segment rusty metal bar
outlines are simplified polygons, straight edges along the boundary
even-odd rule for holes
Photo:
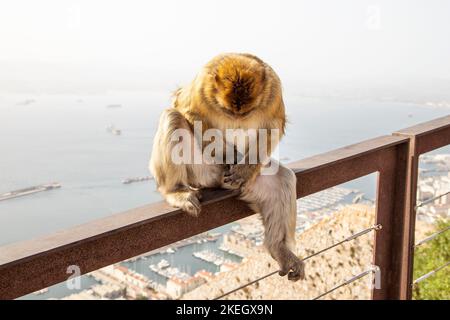
[[[416,146],[415,153],[416,155],[420,155],[428,152],[445,146],[450,144],[450,115],[426,122],[407,128],[394,132],[394,135],[400,136],[404,136],[410,138],[414,138]]]
[[[12,299],[54,284],[66,280],[68,276],[67,271],[68,266],[79,265],[82,275],[105,266],[136,256],[248,216],[254,214],[245,203],[236,199],[233,193],[221,190],[212,190],[205,193],[202,203],[202,212],[199,218],[193,219],[182,212],[169,206],[163,201],[101,219],[41,238],[0,247],[0,299]],[[297,196],[302,197],[377,171],[384,171],[386,164],[391,167],[398,148],[405,148],[408,142],[408,138],[396,136],[383,136],[292,163],[290,167],[297,173]]]
[[[408,153],[409,147],[407,143],[396,146],[385,159],[383,168],[379,172],[377,190],[376,215],[376,223],[383,225],[383,232],[375,234],[374,257],[374,265],[379,266],[381,276],[379,289],[373,290],[372,297],[377,300],[384,299],[402,299],[402,286],[407,257],[407,253],[404,252],[404,235],[409,223],[405,214],[405,204],[407,189],[405,183],[407,176]]]
[[[414,252],[415,238],[416,208],[416,202],[419,158],[421,154],[443,147],[450,144],[450,115],[394,132],[392,135],[406,137],[409,139],[409,150],[407,168],[408,173],[405,181],[406,185],[406,196],[404,210],[403,214],[404,218],[405,228],[403,236],[403,255],[405,266],[402,270],[401,289],[400,299],[412,299],[412,291]]]
[[[392,139],[394,136],[383,136],[377,138],[368,140],[339,149],[292,163],[289,165],[297,175],[297,198],[304,197],[314,193],[358,178],[375,172],[384,170],[386,163],[386,159],[390,159],[392,152],[395,152],[397,146],[407,144],[408,138]]]

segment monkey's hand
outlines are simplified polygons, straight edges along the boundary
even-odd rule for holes
[[[288,279],[295,282],[300,279],[305,279],[304,262],[295,255],[294,253],[287,249],[283,250],[280,250],[278,258],[278,262],[280,266],[279,276],[283,276],[288,275]]]
[[[223,175],[222,183],[222,187],[226,189],[239,189],[248,182],[255,178],[259,171],[259,165],[255,164],[234,164],[226,166]]]

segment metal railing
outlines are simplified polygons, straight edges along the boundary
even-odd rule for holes
[[[155,203],[97,220],[43,237],[0,247],[0,299],[13,299],[63,281],[68,277],[68,266],[77,265],[84,274],[153,250],[251,215],[253,211],[243,202],[236,199],[236,193],[223,190],[205,190],[202,200],[202,214],[194,220],[178,209],[173,208],[164,202]],[[289,164],[297,176],[297,199],[375,172],[378,173],[376,208],[376,225],[382,225],[383,229],[375,233],[373,265],[378,267],[381,275],[379,289],[373,290],[372,299],[410,299],[413,285],[412,277],[418,161],[421,154],[450,144],[450,115],[399,131],[393,134],[372,139]]]
[[[347,242],[354,240],[372,231],[377,231],[382,229],[382,225],[374,225],[348,237],[327,247],[320,250],[306,257],[302,258],[303,261],[306,261],[312,258],[328,251]],[[240,286],[217,297],[213,300],[218,300],[223,298],[233,293],[243,289],[249,286],[257,283],[262,280],[274,275],[278,273],[281,270],[276,270],[264,275],[245,284]],[[339,288],[333,290],[326,293],[329,293]],[[346,284],[340,285],[342,286]]]
[[[414,286],[433,275],[442,270],[450,265],[450,261],[443,265],[421,276],[415,280],[413,282],[413,286]]]

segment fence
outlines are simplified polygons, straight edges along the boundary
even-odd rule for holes
[[[178,209],[172,208],[164,202],[155,203],[97,220],[43,237],[0,247],[0,299],[13,299],[66,280],[68,266],[75,265],[79,266],[82,274],[125,260],[248,216],[254,214],[244,202],[237,200],[234,192],[222,190],[205,190],[202,202],[202,214],[195,220]],[[380,289],[373,289],[373,299],[410,299],[413,285],[412,275],[413,265],[416,197],[419,155],[450,144],[450,116],[441,118],[398,131],[392,135],[382,136],[289,164],[297,175],[297,199],[375,172],[377,173],[376,225],[369,231],[376,230],[373,263],[380,275]],[[372,268],[346,281],[344,285],[373,272]]]

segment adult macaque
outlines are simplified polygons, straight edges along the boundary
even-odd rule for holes
[[[203,188],[219,187],[229,189],[239,189],[241,199],[249,203],[250,207],[261,214],[265,228],[265,245],[272,256],[280,264],[280,275],[288,275],[289,279],[295,281],[304,277],[304,264],[295,254],[296,196],[296,176],[290,169],[278,163],[277,171],[272,174],[262,174],[263,169],[275,161],[269,157],[284,132],[286,120],[280,80],[271,67],[252,54],[221,54],[207,64],[190,84],[178,90],[175,94],[172,107],[165,110],[161,116],[153,147],[150,168],[155,178],[158,188],[169,204],[182,209],[192,216],[197,216],[200,212],[199,190]],[[214,158],[224,160],[217,163],[188,161],[183,164],[173,160],[173,149],[181,142],[173,137],[183,130],[189,134],[183,137],[194,153],[205,148],[205,140],[193,133],[197,122],[201,124],[201,133],[205,133],[208,129],[217,129],[225,140],[226,130],[233,129],[254,130],[258,137],[258,155],[251,154],[249,145],[251,141],[246,142],[244,151],[233,157],[230,163],[225,151],[221,154],[213,154]],[[234,142],[226,141],[227,153]],[[265,144],[266,152],[261,154],[260,144]],[[267,133],[261,143],[261,129]],[[248,158],[257,159],[252,163]],[[187,156],[192,160],[192,155]]]

